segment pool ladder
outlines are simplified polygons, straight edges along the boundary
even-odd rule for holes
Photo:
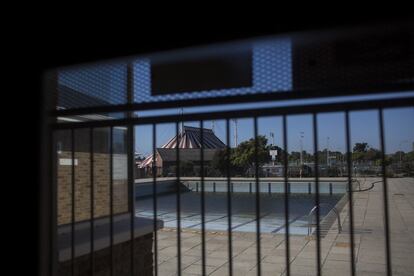
[[[312,235],[311,234],[312,222],[311,224],[312,215],[314,212],[314,211],[318,209],[318,207],[322,206],[323,205],[332,206],[332,205],[324,203],[320,203],[322,204],[316,205],[311,209],[311,210],[308,215],[308,236]],[[333,211],[336,215],[338,223],[338,232],[339,234],[342,230],[341,222],[339,213],[336,207],[332,207],[331,211]]]

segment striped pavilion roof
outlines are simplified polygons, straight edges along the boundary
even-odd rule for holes
[[[196,127],[184,126],[182,132],[178,135],[179,139],[176,136],[169,140],[166,144],[161,147],[163,148],[176,148],[177,140],[179,141],[179,148],[201,148],[201,129]],[[211,129],[203,128],[203,136],[204,148],[209,149],[218,149],[223,148],[226,146],[214,133]]]
[[[171,139],[165,144],[161,148],[167,149],[171,149],[176,148],[177,144],[177,140],[179,142],[178,147],[181,149],[197,149],[201,148],[201,128],[187,126],[183,126],[183,131]],[[221,149],[227,147],[214,133],[211,129],[203,128],[203,144],[205,149]],[[153,155],[151,154],[141,163],[139,167],[142,168],[147,167],[151,165],[153,159]]]

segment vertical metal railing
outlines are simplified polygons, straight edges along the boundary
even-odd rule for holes
[[[181,197],[180,176],[180,153],[179,146],[181,137],[181,133],[179,129],[179,123],[178,120],[175,124],[176,128],[176,135],[177,139],[176,140],[176,196],[177,226],[177,272],[181,274],[181,220],[180,216],[181,212]]]
[[[256,196],[255,200],[256,206],[256,240],[257,268],[257,275],[261,276],[261,241],[260,214],[260,192],[259,173],[259,169],[258,162],[259,164],[258,153],[258,128],[257,117],[254,117],[253,121],[254,127],[254,154],[255,172]]]
[[[200,156],[201,161],[200,166],[200,170],[201,192],[201,225],[202,233],[201,237],[202,245],[201,250],[202,250],[201,254],[202,258],[202,275],[205,276],[206,274],[206,238],[205,233],[206,229],[205,224],[205,193],[204,172],[204,135],[203,122],[202,120],[198,123],[200,123]]]
[[[50,109],[50,103],[53,97],[45,97],[46,93],[42,93],[42,98],[40,118],[44,123],[40,126],[39,131],[40,137],[42,141],[39,146],[41,159],[43,161],[39,163],[39,180],[41,192],[39,195],[39,226],[38,230],[39,248],[39,253],[37,258],[38,264],[38,273],[52,276],[56,275],[59,254],[58,249],[57,216],[57,197],[58,191],[57,182],[57,164],[58,160],[57,156],[56,135],[51,129],[49,122],[55,122],[55,118],[49,118],[47,113]],[[44,91],[48,91],[56,92],[57,75],[51,74],[50,78],[43,80]]]
[[[133,134],[133,130],[134,128],[132,124],[128,125],[127,132],[128,137],[127,142],[127,159],[128,163],[127,166],[128,180],[128,184],[129,190],[128,188],[129,199],[130,207],[129,205],[130,213],[130,251],[131,257],[130,255],[131,269],[131,275],[134,275],[135,267],[134,254],[135,256],[135,233],[134,229],[135,219],[135,205],[134,184],[135,186],[134,179],[134,153],[133,144],[134,146],[133,139],[134,135]]]
[[[354,276],[356,272],[355,261],[356,263],[355,254],[354,228],[353,198],[352,171],[352,166],[351,145],[350,147],[351,139],[350,127],[349,118],[349,112],[348,109],[345,113],[345,127],[346,143],[346,147],[348,178],[348,183],[349,217],[349,221],[350,241],[351,245],[350,249],[351,265],[351,275]]]
[[[130,258],[131,264],[131,275],[134,275],[135,269],[135,263],[134,259],[135,253],[135,225],[135,191],[134,187],[135,183],[134,174],[135,161],[134,154],[134,124],[127,124],[127,158],[128,164],[127,166],[129,194],[130,204],[130,214],[131,212],[130,224],[131,254]],[[127,65],[126,98],[128,104],[133,104],[134,88],[133,63],[129,62]],[[133,118],[133,111],[126,112],[128,118]],[[113,158],[112,155],[111,153],[111,158]]]
[[[385,151],[384,125],[383,118],[383,109],[378,109],[379,117],[379,127],[380,133],[381,155],[381,161],[383,184],[383,195],[384,211],[385,243],[386,263],[387,275],[392,275],[391,256],[390,244],[389,223],[388,200],[388,188],[386,172]]]
[[[113,249],[114,249],[114,220],[113,199],[114,196],[113,193],[113,188],[114,187],[113,180],[113,127],[110,127],[109,142],[109,155],[110,153],[109,160],[109,171],[110,199],[110,219],[110,236],[109,234],[110,242],[110,260],[111,268],[110,275],[113,276],[115,275],[115,271],[114,267],[115,265]]]
[[[157,136],[156,128],[156,124],[152,124],[152,156],[153,154],[152,162],[153,186],[152,184],[153,190],[153,218],[154,222],[153,222],[154,244],[154,276],[158,276],[158,244],[157,223],[157,187],[156,183],[157,179],[157,174],[156,153],[157,155],[156,148],[156,134]]]
[[[91,212],[90,219],[90,261],[91,275],[93,276],[94,274],[95,262],[94,253],[95,249],[94,238],[95,221],[94,216],[95,218],[94,209],[94,155],[94,138],[93,131],[94,133],[94,128],[90,128],[90,132],[89,135],[90,141],[89,145],[90,149],[90,190],[90,214]],[[112,270],[112,262],[111,264],[111,272]],[[111,220],[112,218],[112,212],[111,214]],[[111,249],[111,254],[112,252],[112,248]],[[112,246],[112,242],[111,245]]]
[[[226,122],[226,165],[227,187],[227,206],[228,228],[228,232],[227,230],[228,238],[228,245],[229,275],[232,276],[233,274],[233,261],[232,238],[232,201],[231,192],[232,194],[231,185],[231,166],[230,162],[231,156],[230,131],[230,127],[229,120],[227,117]]]
[[[51,132],[50,137],[53,145],[50,154],[51,155],[50,159],[50,163],[47,167],[52,170],[50,171],[51,179],[51,186],[50,217],[51,229],[50,233],[51,233],[50,249],[50,253],[49,257],[51,262],[49,268],[51,269],[48,271],[50,276],[57,275],[59,259],[58,224],[58,195],[59,191],[58,184],[58,167],[59,161],[57,149],[57,142],[56,133]]]
[[[319,188],[319,177],[318,154],[318,131],[317,114],[313,112],[312,116],[313,128],[312,126],[313,132],[314,151],[315,155],[314,159],[315,167],[315,205],[318,206],[320,205]],[[316,211],[316,250],[317,256],[316,260],[317,268],[317,273],[318,275],[322,275],[321,264],[321,247],[320,242],[321,244],[320,237],[320,208],[317,208]]]
[[[290,276],[290,235],[289,230],[290,232],[289,221],[289,196],[288,189],[289,191],[288,178],[288,157],[287,152],[288,152],[287,129],[287,122],[286,115],[283,115],[282,127],[283,129],[283,146],[284,154],[283,158],[284,166],[284,202],[285,224],[285,246],[286,268],[286,276]]]
[[[71,128],[71,183],[71,275],[74,276],[75,274],[75,190],[75,137],[75,130]]]

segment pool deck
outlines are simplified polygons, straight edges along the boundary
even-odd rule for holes
[[[382,182],[375,185],[373,189],[365,192],[354,193],[354,232],[356,267],[357,275],[386,275],[385,244],[383,210],[383,187]],[[391,251],[393,275],[414,275],[414,262],[412,261],[414,253],[414,178],[388,178],[388,187]],[[343,231],[338,235],[337,223],[333,223],[321,240],[321,254],[322,274],[327,275],[351,275],[350,255],[349,207],[348,202],[341,211],[341,216]],[[233,275],[257,275],[256,242],[256,233],[233,232],[232,244],[233,252]],[[284,275],[286,266],[285,255],[285,235],[265,233],[261,235],[261,275]],[[315,239],[297,235],[290,235],[290,243],[291,275],[316,275],[316,244]],[[206,269],[207,275],[228,275],[228,239],[227,232],[206,232]],[[181,251],[182,275],[201,275],[201,235],[199,231],[182,229],[181,238]],[[159,275],[177,275],[177,233],[175,229],[165,228],[158,231],[158,269]],[[361,188],[369,188],[372,183],[382,178],[368,178]]]

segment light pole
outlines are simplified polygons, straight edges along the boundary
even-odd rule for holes
[[[272,139],[272,146],[274,146],[275,145],[274,140],[274,133],[272,132],[270,132],[270,136]]]
[[[303,144],[302,140],[304,137],[304,132],[300,132],[300,164],[302,167],[303,161],[303,155],[302,157],[303,151]]]
[[[233,119],[234,124],[235,128],[234,137],[234,142],[236,148],[238,145],[238,134],[237,123],[237,119]]]
[[[300,174],[300,178],[302,178],[302,174],[303,160],[303,144],[302,140],[304,136],[304,132],[302,132],[304,131],[300,132],[300,168],[299,172]]]
[[[336,152],[335,157],[336,163],[335,163],[337,168],[338,166],[339,168],[341,177],[342,175],[343,158],[343,156],[341,151],[341,147],[337,146],[336,148],[335,146]]]
[[[271,149],[272,150],[273,150],[275,146],[274,139],[274,132],[270,132],[270,137],[272,138]],[[276,156],[272,155],[272,165],[275,166],[275,157]],[[272,154],[274,153],[273,151]]]
[[[181,129],[179,133],[182,134],[184,129],[184,122],[185,121],[181,120],[181,124],[180,125]],[[184,113],[184,109],[182,108],[180,109],[181,117],[183,117]]]
[[[328,168],[329,166],[329,137],[327,137],[327,156],[326,159],[327,157],[326,161],[327,159],[326,163]]]

